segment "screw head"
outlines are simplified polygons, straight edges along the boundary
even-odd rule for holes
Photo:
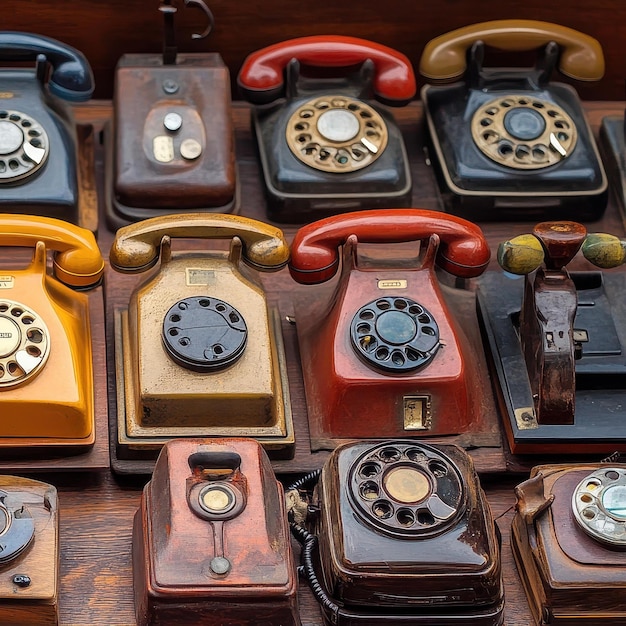
[[[13,583],[18,586],[23,588],[28,587],[31,583],[31,579],[28,575],[22,574],[17,574],[13,576]]]
[[[162,87],[165,93],[170,94],[174,94],[179,90],[179,86],[177,82],[171,79],[165,79],[162,84]]]

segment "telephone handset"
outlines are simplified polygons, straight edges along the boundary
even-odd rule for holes
[[[93,75],[87,59],[77,50],[51,38],[22,32],[0,31],[0,61],[36,61],[36,68],[13,67],[1,69],[3,97],[0,109],[0,211],[43,215],[76,223],[80,222],[77,134],[71,108],[66,104],[90,100],[94,87]]]
[[[123,225],[145,219],[183,211],[230,212],[237,208],[237,189],[229,73],[218,53],[178,53],[175,39],[174,16],[177,11],[174,0],[163,0],[158,8],[164,18],[164,39],[162,56],[151,54],[124,54],[118,62],[115,83],[113,128],[107,129],[107,154],[106,209],[109,226],[115,230]],[[202,0],[185,0],[185,5],[200,9],[208,23],[204,31],[193,35],[194,40],[206,37],[213,28],[213,14]]]
[[[58,498],[56,489],[52,485],[31,479],[12,476],[0,476],[0,536],[2,540],[2,550],[0,554],[0,620],[2,624],[54,625],[58,624],[58,564],[59,560],[58,537]]]
[[[296,482],[287,492],[293,535],[302,543],[302,571],[321,606],[326,622],[335,625],[389,623],[415,626],[459,624],[495,626],[503,623],[503,596],[499,541],[486,499],[469,456],[457,446],[432,446],[408,440],[346,444],[333,451],[324,468]],[[313,490],[312,501],[316,515],[302,521],[300,511],[307,511],[308,498],[303,498],[300,492]]]
[[[548,81],[557,64],[563,74],[582,81],[600,80],[605,70],[601,44],[587,35],[559,25],[531,20],[499,20],[464,27],[436,38],[425,47],[420,64],[420,72],[433,82],[462,79],[450,85],[426,85],[422,91],[430,143],[435,155],[434,163],[446,210],[473,219],[489,220],[575,217],[579,220],[596,220],[602,215],[608,199],[606,175],[589,125],[577,94],[569,85]],[[531,69],[482,67],[485,46],[511,51],[541,50],[536,66]]]
[[[0,281],[0,447],[32,452],[33,446],[43,448],[50,447],[81,450],[94,443],[94,392],[88,296],[75,290],[91,289],[99,284],[104,271],[104,263],[93,234],[85,229],[51,218],[0,214],[0,246],[34,247],[33,261],[24,269],[2,268]],[[47,250],[54,251],[52,275],[47,272]]]
[[[599,463],[542,465],[533,468],[529,479],[515,487],[517,503],[511,530],[511,543],[516,564],[526,592],[535,623],[539,625],[564,623],[619,624],[624,620],[623,606],[626,601],[626,586],[623,575],[626,564],[626,518],[623,505],[626,488],[626,466],[612,459]]]
[[[313,447],[325,447],[336,439],[403,436],[449,435],[468,432],[482,400],[482,394],[466,337],[446,305],[434,271],[434,264],[458,277],[469,278],[479,275],[487,266],[490,256],[489,246],[477,225],[456,217],[419,209],[363,211],[324,219],[301,228],[295,236],[291,250],[290,273],[297,282],[311,284],[327,281],[335,275],[339,266],[338,246],[343,246],[342,271],[331,295],[320,296],[319,288],[308,298],[303,298],[296,316]],[[420,259],[391,263],[378,259],[367,266],[356,258],[357,243],[377,243],[390,244],[395,242],[420,242]]]
[[[135,515],[133,534],[133,561],[137,623],[141,626],[161,622],[196,625],[205,624],[219,614],[221,622],[245,625],[268,623],[295,626],[300,625],[297,602],[297,579],[293,561],[282,489],[274,475],[267,455],[255,440],[227,438],[223,439],[192,439],[168,442],[161,451],[151,480],[145,488],[140,508]]]
[[[276,314],[269,309],[260,282],[252,270],[276,271],[285,266],[289,257],[289,248],[280,229],[248,218],[197,213],[154,218],[119,229],[110,253],[111,265],[115,270],[128,273],[145,272],[161,259],[160,267],[153,270],[146,281],[135,286],[127,310],[118,311],[116,317],[117,378],[120,392],[115,427],[118,459],[133,461],[146,454],[155,457],[163,443],[172,438],[194,436],[249,436],[257,438],[272,454],[289,456],[293,450],[293,430],[280,324]],[[232,239],[229,252],[218,250],[172,255],[171,238],[191,238],[206,239]]]
[[[278,222],[300,223],[337,212],[390,205],[408,206],[412,185],[408,161],[401,132],[389,112],[371,101],[372,94],[380,103],[395,106],[405,106],[415,94],[416,85],[410,61],[401,53],[377,43],[352,37],[334,36],[314,36],[288,40],[257,51],[246,58],[238,77],[238,86],[243,96],[256,106],[252,113],[268,200],[268,215]],[[300,73],[301,65],[310,71]]]
[[[569,272],[568,266],[581,248],[587,261],[600,268],[607,269],[621,265],[626,255],[626,246],[616,237],[604,234],[588,235],[584,226],[575,222],[540,222],[530,234],[521,235],[501,244],[498,250],[498,260],[504,271],[526,277],[521,281],[514,281],[500,274],[490,273],[484,277],[479,288],[479,305],[495,367],[507,434],[512,452],[609,452],[623,448],[626,443],[626,433],[614,413],[623,400],[622,381],[626,372],[626,348],[620,338],[623,334],[622,316],[624,277],[598,272]]]

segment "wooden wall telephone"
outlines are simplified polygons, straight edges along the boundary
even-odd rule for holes
[[[626,585],[623,574],[626,563],[626,515],[624,506],[626,489],[626,466],[619,463],[608,462],[600,464],[572,464],[544,465],[533,468],[530,479],[516,486],[517,505],[511,531],[511,546],[535,622],[540,626],[550,624],[604,624],[616,626],[623,623],[626,618]]]
[[[489,247],[478,227],[462,219],[425,210],[402,209],[364,211],[324,219],[301,228],[293,240],[290,273],[299,283],[314,284],[332,279],[339,267],[339,248],[343,247],[342,272],[332,294],[324,297],[308,295],[295,311],[306,393],[310,428],[313,446],[334,447],[337,439],[446,435],[469,432],[482,401],[482,385],[478,383],[467,339],[445,303],[434,270],[435,264],[456,276],[468,278],[480,275],[490,260]],[[405,263],[360,265],[356,256],[357,243],[387,243],[421,241],[420,260]]]
[[[229,72],[218,53],[177,54],[174,28],[175,0],[163,0],[159,8],[164,18],[164,44],[162,56],[151,54],[124,54],[116,68],[113,129],[109,129],[107,141],[107,158],[106,209],[109,226],[115,230],[122,225],[161,215],[185,211],[230,212],[237,207],[237,192]],[[203,33],[192,35],[196,39],[206,37],[213,27],[213,15],[202,0],[185,0],[185,5],[199,7],[210,23]]]
[[[463,77],[462,81],[444,86],[425,86],[422,92],[435,169],[438,176],[446,210],[472,219],[491,220],[511,219],[524,220],[574,218],[578,220],[595,220],[603,214],[608,198],[606,177],[591,130],[575,90],[568,85],[548,81],[556,63],[564,75],[584,81],[599,80],[605,71],[601,45],[594,39],[577,31],[554,24],[529,20],[501,20],[467,26],[438,37],[427,44],[420,63],[420,71],[426,78],[438,81]],[[541,50],[538,62],[533,69],[483,68],[484,46],[510,51]]]
[[[268,216],[278,222],[301,223],[327,215],[362,208],[409,205],[412,186],[410,170],[402,135],[390,112],[370,101],[372,94],[379,102],[394,106],[404,106],[415,96],[416,85],[410,61],[401,53],[376,43],[357,38],[336,36],[314,36],[290,40],[264,48],[248,56],[239,72],[238,83],[242,95],[256,106],[252,114],[268,200]],[[313,71],[343,68],[341,77],[327,78],[313,77],[300,71],[301,65]]]
[[[35,247],[32,262],[24,270],[2,267],[0,279],[0,448],[36,456],[37,449],[62,448],[65,454],[82,451],[94,443],[94,388],[88,296],[79,292],[99,285],[104,271],[104,263],[92,232],[56,219],[31,216],[17,216],[0,214],[0,246]],[[54,251],[53,274],[47,274],[47,250]]]
[[[584,226],[573,222],[547,222],[536,225],[532,235],[522,235],[500,245],[497,260],[507,272],[526,276],[522,281],[492,271],[484,276],[479,287],[478,298],[482,319],[495,367],[498,391],[510,446],[513,452],[528,453],[562,452],[593,453],[626,449],[626,430],[621,415],[621,407],[625,399],[626,347],[623,342],[626,279],[622,274],[612,275],[600,272],[568,272],[567,265],[582,247],[586,259],[598,267],[608,268],[623,264],[626,251],[624,243],[610,235],[588,235]]]
[[[13,476],[0,476],[0,533],[2,549],[0,553],[0,622],[9,626],[22,624],[26,626],[55,626],[58,622],[58,584],[59,576],[58,499],[55,487],[39,481]]]
[[[387,624],[414,626],[464,624],[475,626],[495,626],[503,623],[503,596],[499,540],[488,504],[469,456],[457,446],[431,446],[408,440],[391,440],[384,442],[351,443],[336,449],[325,464],[313,495],[313,505],[317,515],[304,522],[296,520],[297,510],[291,513],[293,534],[303,543],[302,558],[304,574],[321,606],[326,622],[338,626]],[[309,488],[319,475],[318,471],[295,484],[287,494],[288,502],[297,501],[300,488]]]
[[[254,273],[241,266],[241,262],[259,271],[277,271],[286,264],[289,256],[288,246],[280,230],[252,219],[223,215],[189,214],[151,219],[120,229],[112,246],[110,256],[112,268],[124,272],[144,272],[161,260],[160,266],[133,291],[128,308],[116,315],[116,347],[118,391],[117,457],[129,459],[150,455],[155,459],[162,444],[170,438],[196,436],[247,436],[257,438],[272,454],[289,457],[293,452],[294,437],[280,323],[276,312],[269,310],[264,291]],[[181,238],[232,239],[229,252],[216,251],[171,255],[170,239]]]
[[[298,626],[297,580],[290,541],[283,491],[275,477],[267,455],[255,440],[226,438],[222,439],[194,439],[168,442],[161,450],[151,481],[145,487],[140,508],[135,515],[133,531],[133,563],[136,616],[138,624],[198,625],[216,622],[216,614],[220,624]]]
[[[2,68],[0,72],[2,91],[0,102],[0,211],[44,215],[80,224],[79,202],[80,184],[78,170],[77,136],[72,112],[68,104],[89,100],[94,88],[93,75],[87,59],[77,50],[53,39],[24,32],[0,31],[0,61],[36,61],[35,69],[23,67]]]

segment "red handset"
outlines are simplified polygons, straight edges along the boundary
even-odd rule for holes
[[[334,276],[339,266],[339,246],[343,245],[349,236],[354,235],[363,243],[396,243],[427,239],[431,234],[438,234],[441,243],[437,255],[437,264],[443,269],[461,278],[471,278],[480,275],[486,268],[490,259],[490,248],[480,228],[467,220],[433,211],[418,209],[383,209],[356,212],[327,218],[302,227],[296,234],[291,249],[290,274],[298,282],[304,284],[314,284],[326,281]]]
[[[362,63],[369,59],[373,62],[376,70],[373,85],[376,96],[381,101],[391,105],[401,106],[407,104],[416,94],[416,82],[411,63],[405,55],[384,45],[358,38],[341,36],[312,36],[290,40],[269,46],[253,53],[246,58],[238,76],[238,83],[243,96],[251,102],[257,104],[266,104],[284,95],[284,69],[291,60],[295,59],[308,66],[319,67],[347,67]]]

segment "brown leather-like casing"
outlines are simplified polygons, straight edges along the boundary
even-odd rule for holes
[[[297,581],[282,490],[272,471],[268,457],[259,444],[251,439],[195,439],[175,441],[165,444],[157,461],[152,479],[145,487],[140,508],[135,515],[133,533],[133,562],[136,616],[139,625],[195,625],[217,623],[225,626],[260,625],[299,625],[296,591]],[[190,507],[192,486],[212,483],[196,470],[190,469],[190,456],[197,453],[212,455],[240,455],[241,462],[231,475],[215,481],[233,485],[244,494],[244,507],[239,513],[222,521],[208,521],[195,514]],[[219,554],[220,532],[223,556],[231,563],[228,574],[216,575],[211,568],[211,561]]]

